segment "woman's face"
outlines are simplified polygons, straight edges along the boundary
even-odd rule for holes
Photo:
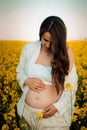
[[[45,50],[49,50],[51,45],[51,34],[49,32],[45,32],[45,34],[44,32],[41,38],[41,42],[42,46]]]

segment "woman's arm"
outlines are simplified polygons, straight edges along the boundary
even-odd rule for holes
[[[24,89],[25,84],[24,86],[24,84],[25,80],[29,77],[25,74],[24,69],[27,59],[30,59],[32,52],[31,43],[24,45],[23,49],[22,50],[22,51],[18,65],[16,69],[16,73],[17,73],[16,77],[19,84],[23,92]]]
[[[39,49],[37,44],[39,43],[37,42],[38,43],[34,42],[36,43],[31,43],[27,44],[23,47],[22,51],[18,65],[16,69],[17,76],[17,80],[23,92],[27,85],[29,88],[30,89],[31,89],[36,92],[40,92],[44,90],[46,86],[45,85],[40,79],[34,78],[29,78],[26,74],[24,70],[25,68],[25,66],[27,62],[28,61],[33,57],[31,56],[35,53],[36,49],[38,51],[37,49]]]

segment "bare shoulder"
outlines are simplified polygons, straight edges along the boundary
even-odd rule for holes
[[[72,69],[73,65],[75,61],[74,60],[74,56],[73,52],[71,48],[68,48],[68,52],[69,62],[69,73]]]

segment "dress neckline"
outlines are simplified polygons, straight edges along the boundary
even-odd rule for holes
[[[41,66],[49,68],[53,68],[49,65],[47,67],[47,65],[36,63],[36,61],[38,58],[40,54],[41,48],[41,41],[39,41],[38,45],[39,43],[39,48],[36,53],[36,58],[35,56],[34,61],[35,65]]]

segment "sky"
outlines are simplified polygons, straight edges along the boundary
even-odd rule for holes
[[[37,40],[39,37],[39,29],[42,22],[45,18],[51,15],[55,15],[60,17],[65,23],[67,30],[67,40],[76,40],[87,39],[87,0],[35,0],[0,0],[0,40]]]

